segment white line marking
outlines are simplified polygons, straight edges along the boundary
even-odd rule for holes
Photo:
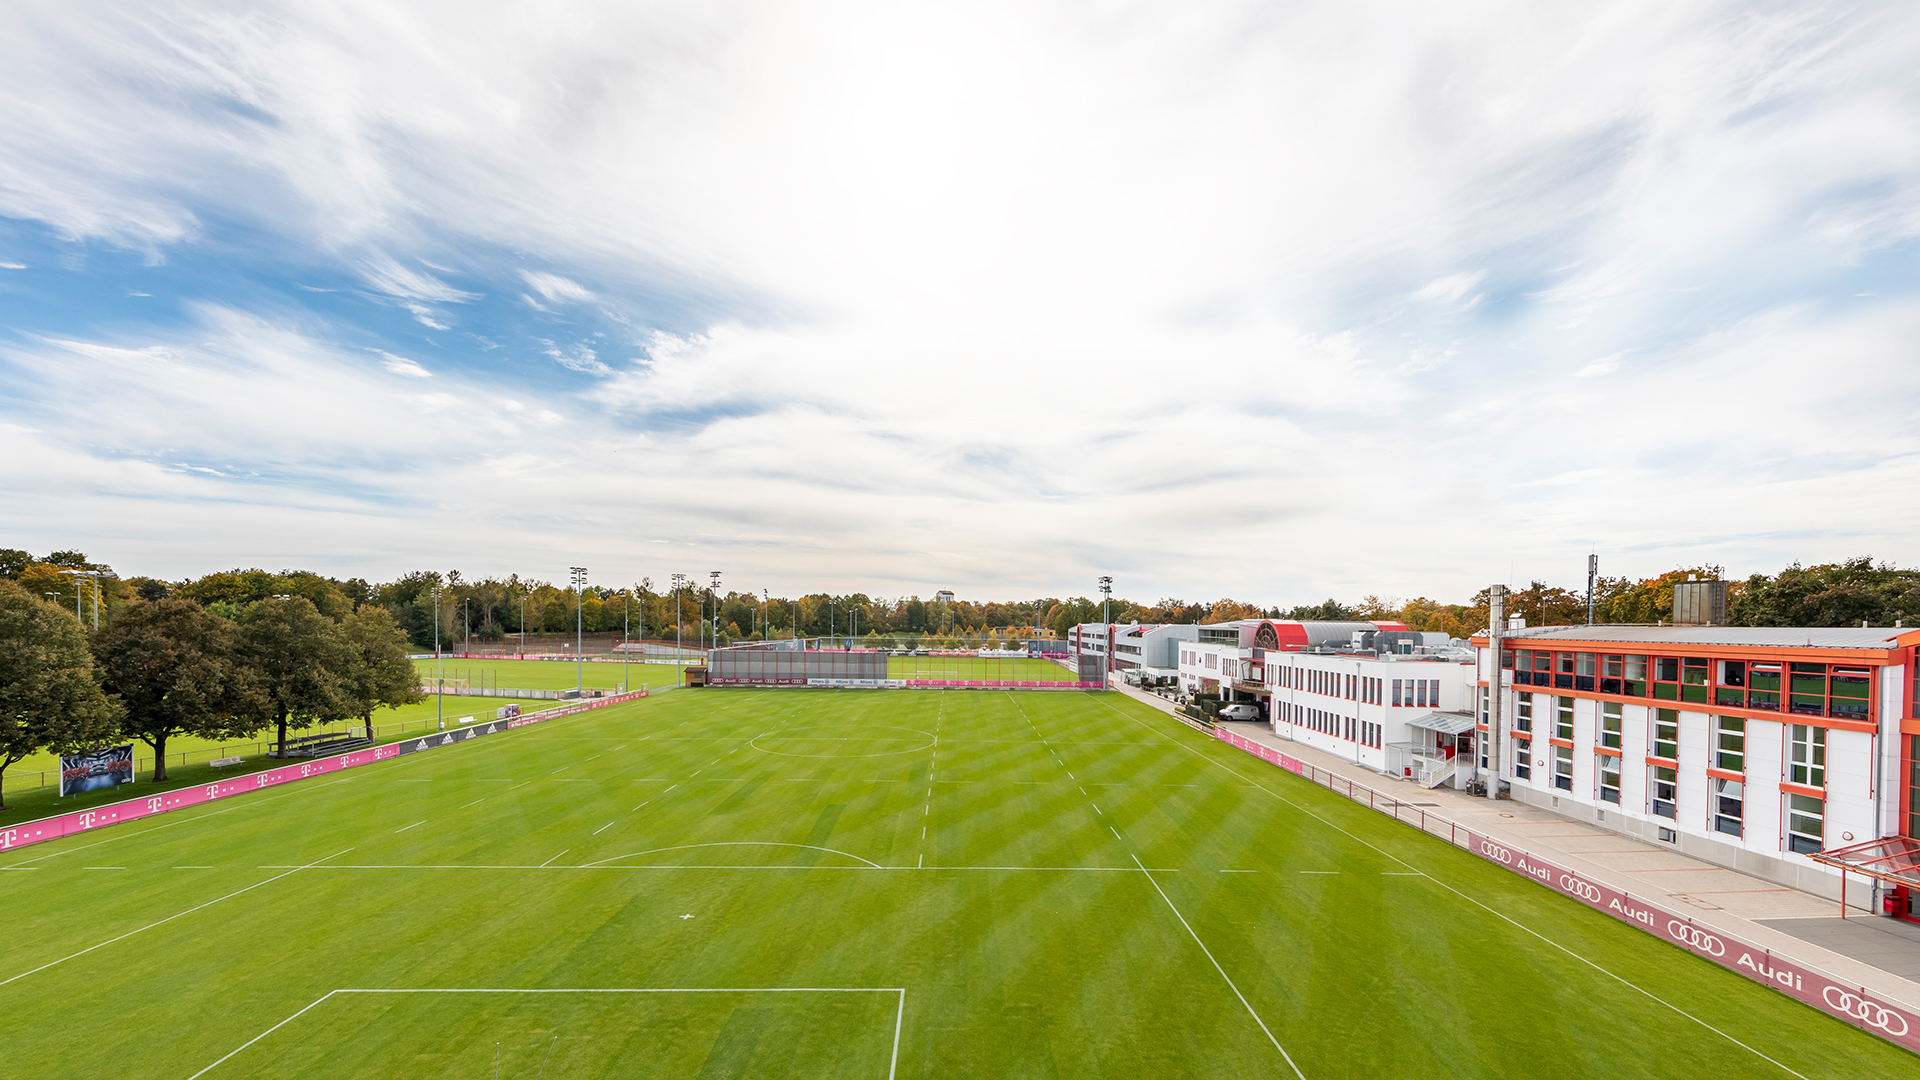
[[[212,866],[174,866],[173,869],[208,869],[213,868]]]
[[[540,865],[544,868],[549,865],[571,849],[563,849],[563,851],[550,858],[548,861]]]
[[[350,847],[311,863],[289,869],[282,873],[136,929],[12,977],[0,982],[1,987],[30,975],[73,959],[148,930],[201,910],[205,908],[273,882],[304,869],[311,868],[354,849]]]
[[[551,771],[549,775],[554,775],[571,767],[571,764],[560,767],[561,768]]]
[[[127,867],[119,866],[89,866],[81,868],[87,870],[123,870]]]
[[[1421,873],[1443,888],[1527,934],[1549,945],[1576,961],[1598,971],[1775,1066],[1792,1075],[1807,1080],[1804,1075],[1679,1007],[1490,906],[1431,874]],[[1340,834],[1403,865],[1413,866],[1404,859],[1344,829],[1302,805],[1263,785],[1250,784]],[[1102,705],[1214,767],[1243,780],[1244,776],[1222,761],[1211,758],[1169,734],[1123,712],[1109,702],[1101,701]]]
[[[1312,875],[1336,875],[1340,872],[1334,871],[1300,871],[1297,873]]]
[[[425,823],[425,819],[409,825],[400,829],[395,830],[395,834],[404,832]]]
[[[1110,824],[1110,831],[1112,831],[1116,837],[1116,839],[1124,841],[1120,834]]]
[[[1300,1080],[1305,1080],[1304,1075],[1227,973],[1157,882],[1136,856],[1131,856],[1139,867],[1141,872],[1153,886],[1189,933],[1259,1026],[1286,1061]]]
[[[1234,869],[1224,869],[1217,872],[1224,873],[1258,873],[1259,871],[1254,870]]]
[[[487,800],[484,798],[474,800],[474,801],[464,805],[457,809],[464,809],[485,801]]]
[[[610,828],[615,822],[610,822],[595,831],[592,835],[597,835],[601,832],[605,831],[605,829]]]
[[[920,854],[918,859],[917,868],[924,868],[924,854]]]
[[[197,1080],[241,1052],[335,996],[347,994],[571,994],[774,993],[895,993],[899,995],[889,1071],[889,1080],[894,1080],[897,1073],[898,1052],[903,1028],[905,988],[817,987],[750,987],[746,988],[576,988],[513,989],[497,988],[402,988],[386,989],[344,988],[331,991],[262,1032],[194,1074],[188,1080]]]
[[[621,859],[668,851],[696,849],[700,848],[742,846],[769,846],[802,848],[840,855],[859,861],[874,869],[884,869],[878,864],[851,853],[814,845],[797,844],[773,842],[717,842],[688,845],[680,845],[648,850],[609,858],[580,865],[584,867],[600,866]]]

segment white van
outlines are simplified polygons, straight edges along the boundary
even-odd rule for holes
[[[1222,720],[1245,721],[1254,721],[1260,719],[1260,710],[1256,704],[1242,702],[1229,704],[1222,707],[1218,715]]]

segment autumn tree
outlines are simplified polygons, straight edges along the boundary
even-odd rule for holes
[[[268,721],[265,701],[256,678],[239,654],[236,626],[188,600],[133,601],[93,639],[92,648],[105,690],[116,695],[125,713],[121,728],[155,750],[155,781],[166,781],[166,749],[169,738],[183,734],[213,740],[245,738],[256,734]]]
[[[357,702],[353,696],[354,655],[339,627],[304,597],[271,598],[254,603],[246,611],[239,628],[240,651],[257,675],[276,729],[280,755],[285,756],[288,726],[302,728],[355,715]]]
[[[337,628],[352,662],[346,677],[346,691],[356,712],[368,726],[370,736],[372,714],[379,706],[392,708],[424,700],[418,672],[408,655],[408,636],[385,608],[368,604],[346,616]]]
[[[10,765],[38,751],[70,752],[98,747],[117,735],[120,710],[96,682],[84,632],[71,616],[10,580],[0,580],[0,779]]]

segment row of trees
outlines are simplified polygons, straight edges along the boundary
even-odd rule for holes
[[[369,603],[326,611],[305,596],[283,593],[249,601],[224,600],[226,614],[185,596],[123,599],[96,633],[67,609],[15,580],[0,579],[0,772],[33,753],[89,750],[123,738],[137,738],[155,751],[155,780],[166,780],[167,743],[176,736],[189,735],[216,740],[249,738],[270,727],[283,750],[290,730],[357,717],[370,725],[374,710],[420,701],[423,696],[404,633],[384,607]]]
[[[1888,626],[1920,616],[1920,571],[1861,557],[1803,568],[1798,562],[1775,575],[1759,574],[1728,582],[1728,623],[1737,626],[1833,627],[1867,625]],[[1595,623],[1652,624],[1671,619],[1675,584],[1721,577],[1722,567],[1704,565],[1677,569],[1651,578],[1599,577],[1594,588],[1593,615]],[[1444,604],[1420,597],[1405,601],[1369,595],[1352,609],[1354,618],[1399,620],[1416,630],[1444,631],[1461,638],[1486,628],[1489,616],[1489,590],[1481,590],[1467,604]],[[1585,587],[1576,590],[1533,581],[1526,588],[1509,590],[1507,613],[1526,617],[1530,626],[1581,624],[1588,620]]]

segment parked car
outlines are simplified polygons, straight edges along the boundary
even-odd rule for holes
[[[1222,720],[1245,721],[1251,721],[1260,719],[1260,711],[1258,705],[1243,702],[1225,705],[1220,710],[1218,715]]]

